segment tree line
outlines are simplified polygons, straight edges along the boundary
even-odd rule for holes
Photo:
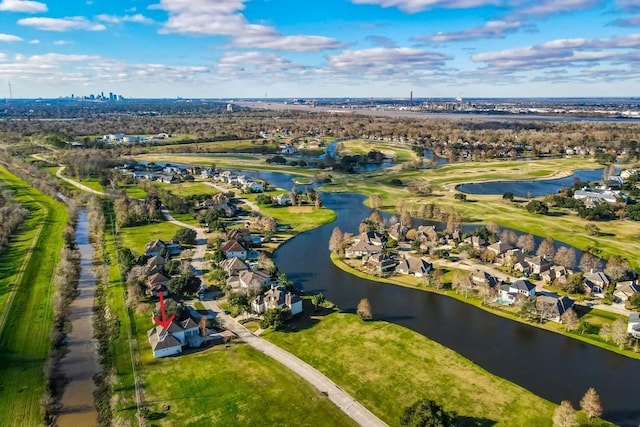
[[[17,228],[24,220],[28,213],[12,196],[8,190],[0,191],[0,217],[2,220],[0,223],[0,252],[4,249],[8,243],[11,236]]]

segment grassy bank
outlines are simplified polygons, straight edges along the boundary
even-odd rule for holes
[[[289,325],[289,329],[281,332],[268,331],[263,337],[301,358],[321,371],[382,419],[391,425],[398,425],[403,408],[421,398],[433,399],[449,410],[487,425],[491,422],[506,426],[550,426],[554,405],[516,385],[492,375],[456,353],[410,330],[384,322],[362,322],[354,314],[332,313],[324,316],[303,317]]]
[[[426,285],[423,280],[407,275],[402,275],[383,278],[373,276],[349,266],[333,252],[331,258],[334,265],[346,272],[355,276],[374,281],[407,287],[440,294],[453,298],[475,307],[509,319],[515,321],[564,335],[631,358],[640,359],[640,353],[636,353],[631,349],[622,349],[613,343],[606,340],[598,333],[601,326],[605,324],[610,324],[617,319],[627,320],[625,316],[596,309],[583,309],[580,314],[580,321],[596,328],[585,331],[567,331],[566,325],[550,321],[543,323],[535,323],[527,321],[517,315],[517,309],[513,307],[504,307],[494,303],[487,305],[483,304],[483,299],[474,294],[466,296],[451,289],[450,285],[454,270],[450,270],[441,277],[446,288],[438,289]]]
[[[62,233],[67,223],[68,217],[65,206],[34,189],[0,166],[0,181],[29,212],[28,218],[20,227],[8,247],[0,255],[2,259],[0,266],[0,309],[5,320],[0,335],[0,410],[0,419],[11,420],[19,425],[31,426],[42,424],[43,412],[40,403],[45,388],[44,364],[50,344],[49,335],[53,323],[52,294],[52,276],[63,244]]]

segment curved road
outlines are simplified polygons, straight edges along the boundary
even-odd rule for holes
[[[215,301],[205,299],[202,303],[206,309],[218,313],[217,318],[226,329],[235,333],[241,340],[272,358],[300,376],[329,398],[341,410],[361,426],[386,426],[386,424],[328,378],[316,369],[292,354],[255,335],[231,317],[225,314]],[[207,242],[205,233],[203,228],[199,228],[179,221],[172,217],[166,207],[162,207],[161,211],[166,220],[176,225],[192,229],[197,233],[195,250],[192,259],[192,264],[196,271],[195,275],[202,280],[202,273],[204,265],[204,258]]]

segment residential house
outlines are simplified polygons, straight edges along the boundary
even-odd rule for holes
[[[227,231],[227,240],[236,240],[244,245],[249,245],[253,244],[253,239],[250,230],[246,228],[237,228]]]
[[[616,288],[614,292],[615,297],[622,301],[626,301],[630,299],[634,295],[637,293],[640,293],[640,284],[635,280],[630,281],[625,281],[616,283]]]
[[[408,233],[408,228],[400,223],[397,223],[393,225],[388,229],[388,234],[390,238],[396,241],[404,241],[407,231]]]
[[[565,283],[569,275],[574,273],[563,266],[552,266],[549,270],[545,271],[540,274],[541,279],[545,281],[545,283],[550,284],[556,281],[561,284]]]
[[[200,336],[200,329],[197,323],[191,317],[183,321],[174,320],[165,328],[159,325],[155,326],[148,331],[147,336],[152,348],[154,358],[159,358],[179,354],[182,352],[185,347],[197,347],[204,341]]]
[[[144,255],[150,257],[157,256],[165,254],[174,255],[180,254],[181,250],[181,246],[178,242],[172,241],[165,242],[161,240],[157,239],[146,244],[145,249]]]
[[[504,264],[514,267],[519,263],[524,265],[525,258],[526,258],[524,253],[520,248],[516,248],[507,251],[503,256]]]
[[[155,273],[163,273],[166,262],[165,258],[159,255],[156,255],[147,260],[146,265],[147,271],[147,275],[151,275]]]
[[[174,175],[162,174],[157,176],[158,181],[169,184],[175,184],[179,182],[181,180]]]
[[[246,270],[244,271],[240,271],[238,276],[239,280],[239,287],[242,291],[251,293],[255,293],[259,292],[262,287],[270,285],[272,281],[271,276],[268,272],[263,270],[251,271]]]
[[[252,301],[251,306],[252,311],[259,314],[264,314],[268,309],[283,308],[288,308],[293,315],[300,314],[303,310],[302,301],[299,296],[288,291],[283,286],[271,285],[270,289],[259,295]]]
[[[244,183],[241,188],[244,192],[253,193],[260,193],[264,191],[264,183],[260,181],[256,181],[252,180],[251,181]]]
[[[469,279],[473,287],[476,288],[493,289],[498,285],[499,281],[498,279],[487,272],[479,269],[476,269],[469,274]]]
[[[526,262],[528,263],[531,268],[531,274],[540,274],[547,271],[551,268],[552,264],[545,257],[541,256],[532,257],[526,258]]]
[[[292,144],[288,143],[286,144],[282,144],[280,145],[281,153],[285,155],[291,155],[296,153],[297,151],[296,147]]]
[[[508,244],[499,241],[489,246],[488,245],[487,249],[495,254],[496,258],[501,257],[509,251],[510,250],[514,248]]]
[[[274,197],[274,201],[277,205],[284,206],[292,205],[293,201],[290,193],[286,192],[287,193],[284,193]]]
[[[345,258],[357,258],[381,253],[383,248],[383,237],[379,234],[375,232],[365,232],[355,237],[354,242],[350,247],[345,250]]]
[[[535,285],[529,281],[525,279],[517,279],[514,283],[510,284],[503,284],[500,288],[500,299],[508,304],[510,304],[514,302],[518,296],[522,295],[524,297],[529,298],[535,296]]]
[[[599,203],[608,203],[612,204],[617,203],[617,198],[619,195],[619,193],[607,190],[603,190],[591,189],[583,188],[583,189],[575,191],[573,198],[579,200],[585,200],[585,204],[589,203],[591,205]]]
[[[633,337],[637,339],[640,339],[640,313],[634,312],[633,312],[629,314],[628,327],[627,332]]]
[[[529,263],[525,260],[517,262],[513,265],[513,269],[520,272],[525,276],[530,276],[528,275],[532,274],[532,269]]]
[[[147,294],[157,298],[159,293],[167,294],[167,289],[166,287],[170,279],[163,274],[159,272],[150,275],[147,279]]]
[[[439,236],[434,226],[419,226],[417,230],[416,237],[416,241],[423,243],[428,242],[434,242],[438,241]]]
[[[395,258],[389,256],[381,253],[377,253],[367,257],[363,258],[363,265],[370,270],[382,273],[393,270],[397,263]]]
[[[570,308],[574,305],[574,301],[570,298],[566,296],[558,297],[543,295],[536,297],[536,309],[538,313],[543,320],[551,320],[560,323],[562,315]]]
[[[224,254],[226,258],[231,258],[235,257],[245,259],[247,258],[248,252],[246,248],[242,244],[236,240],[227,240],[220,245],[220,249]]]
[[[477,249],[485,247],[487,243],[485,239],[479,236],[470,236],[464,239],[464,243],[471,245],[472,247]]]
[[[406,258],[401,258],[398,263],[395,270],[397,273],[411,275],[421,278],[427,275],[432,269],[432,265],[422,258],[416,257],[407,256]]]
[[[224,260],[219,263],[219,267],[229,276],[236,276],[242,271],[249,270],[249,266],[241,259],[237,257],[233,257]]]
[[[606,275],[602,272],[592,272],[584,274],[584,281],[583,283],[585,292],[590,295],[597,294],[603,294],[610,282]]]

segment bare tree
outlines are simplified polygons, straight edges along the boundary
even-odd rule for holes
[[[498,235],[500,232],[500,227],[497,223],[493,222],[490,222],[486,224],[486,227],[489,232],[495,235]]]
[[[371,222],[375,224],[380,231],[384,226],[384,219],[382,215],[379,210],[376,209],[372,211],[372,212],[368,218]]]
[[[366,298],[362,298],[358,304],[356,312],[360,319],[365,320],[370,320],[372,317],[372,312],[370,303],[368,299]]]
[[[595,389],[592,387],[587,390],[587,391],[579,403],[581,408],[589,418],[598,417],[602,414],[603,410],[600,398]]]
[[[629,341],[629,336],[627,330],[627,322],[622,319],[616,319],[611,326],[611,338],[620,348],[624,349]]]
[[[562,314],[561,319],[562,323],[566,324],[566,330],[569,331],[575,330],[578,326],[579,319],[575,310],[571,307]]]
[[[537,255],[545,257],[547,259],[553,259],[556,251],[555,249],[554,240],[550,238],[545,238],[541,243],[537,251]]]
[[[518,247],[527,253],[531,253],[534,250],[535,246],[535,242],[533,236],[534,235],[528,234],[524,235],[521,235],[518,239],[517,243],[517,247]]]
[[[553,420],[553,427],[573,427],[577,425],[576,412],[572,405],[570,401],[564,400],[556,409],[554,412],[552,420]]]
[[[580,269],[584,272],[588,272],[599,271],[602,265],[602,261],[597,257],[588,252],[583,252],[580,262]]]
[[[500,235],[500,239],[502,242],[512,246],[514,246],[517,244],[519,237],[517,233],[515,231],[506,229],[508,230],[503,230]]]
[[[376,194],[372,194],[369,198],[369,200],[371,208],[376,209],[380,209],[382,206],[382,198],[380,195]]]
[[[573,269],[575,267],[576,259],[576,253],[574,249],[565,246],[561,246],[557,251],[554,257],[554,262],[558,265],[563,266],[569,269]]]
[[[403,210],[401,214],[400,219],[401,224],[405,226],[406,227],[411,227],[413,222],[413,219],[409,210]]]
[[[344,235],[340,228],[336,226],[333,230],[329,241],[329,250],[332,251],[338,251],[341,247],[344,240]]]

